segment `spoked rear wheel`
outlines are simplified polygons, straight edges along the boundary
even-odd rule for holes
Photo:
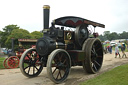
[[[86,57],[84,62],[83,60],[83,66],[84,70],[85,70],[89,73],[94,73],[98,72],[101,68],[103,60],[103,51],[102,44],[100,40],[96,38],[90,38],[92,39],[88,39],[88,40],[84,42],[82,49],[83,50],[85,51],[85,55]]]
[[[7,59],[7,63],[8,67],[14,69],[12,68],[17,68],[19,65],[19,58],[16,56],[11,56]]]
[[[25,75],[27,77],[34,77],[38,76],[41,72],[43,68],[43,64],[41,63],[39,59],[39,55],[37,54],[36,49],[32,48],[31,48],[27,50],[22,54],[22,55],[20,59],[20,69],[23,75]]]
[[[55,83],[60,83],[64,81],[68,76],[70,72],[71,64],[71,60],[69,55],[65,50],[61,49],[57,49],[53,51],[49,56],[47,63],[47,73],[50,79]]]

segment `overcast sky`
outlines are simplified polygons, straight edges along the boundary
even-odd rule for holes
[[[55,19],[60,17],[67,16],[75,16],[80,17],[93,21],[104,24],[106,29],[97,27],[96,30],[98,32],[102,35],[103,31],[107,31],[121,33],[124,31],[128,32],[128,0],[0,0],[0,30],[6,26],[12,24],[17,25],[21,28],[28,30],[30,32],[35,31],[39,31],[43,29],[43,5],[50,5],[50,22]]]

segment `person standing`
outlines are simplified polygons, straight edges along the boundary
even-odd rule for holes
[[[124,45],[124,51],[126,47],[125,44],[126,43],[122,43],[123,47]]]
[[[119,56],[120,59],[121,57],[119,51],[119,49],[116,43],[115,46],[115,57],[116,59],[118,54]]]
[[[109,49],[110,54],[112,54],[112,46],[110,44]]]
[[[122,54],[122,59],[125,55],[125,58],[127,58],[125,52],[125,48],[123,44],[121,44],[121,49],[123,56]]]

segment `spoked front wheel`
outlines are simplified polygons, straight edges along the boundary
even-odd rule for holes
[[[25,75],[27,77],[34,77],[38,76],[41,72],[43,68],[43,64],[41,62],[39,58],[39,56],[36,51],[37,50],[33,48],[29,48],[31,49],[26,50],[22,55],[20,59],[20,69],[23,75]]]
[[[71,60],[69,55],[65,50],[61,49],[57,49],[53,51],[49,56],[47,63],[47,73],[50,79],[55,83],[60,83],[64,81],[68,76],[70,72],[71,64]]]

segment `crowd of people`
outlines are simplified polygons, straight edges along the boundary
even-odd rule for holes
[[[120,58],[127,58],[127,56],[125,52],[126,49],[128,49],[128,45],[127,48],[123,42],[121,45],[122,46],[118,46],[118,44],[115,44],[115,46],[107,45],[109,46],[104,46],[104,51],[105,53],[109,53],[112,54],[112,48],[115,47],[115,58],[119,57]],[[120,51],[121,49],[122,55],[121,57]]]
[[[112,53],[112,47],[114,46],[109,45],[108,46],[104,46],[104,50],[105,54],[109,52],[111,55]]]
[[[120,55],[118,45],[116,43],[115,48],[115,57],[116,59],[118,55],[120,57],[118,58],[123,58],[125,56],[126,59],[127,57],[125,53],[125,48],[126,48],[125,44],[121,44],[121,47],[120,48],[123,55],[122,56]]]

